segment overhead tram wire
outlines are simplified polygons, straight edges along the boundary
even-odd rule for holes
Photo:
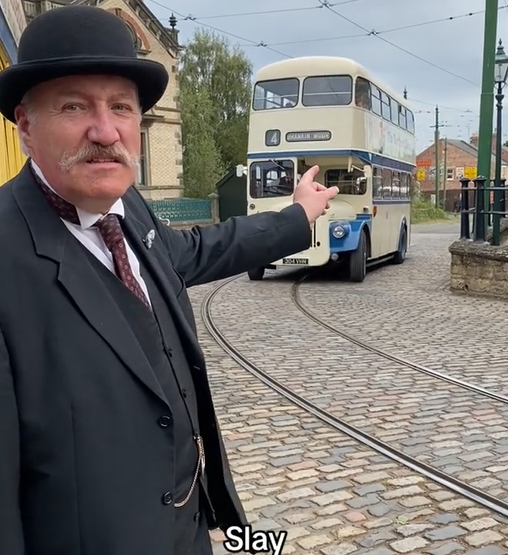
[[[237,35],[202,22],[203,19],[214,19],[229,16],[223,15],[196,17],[190,15],[186,16],[155,0],[147,0],[150,2],[177,15],[185,21],[190,21],[198,25],[244,42],[241,47],[262,47],[289,59],[295,58],[273,47],[277,46],[326,41],[373,36],[395,48],[437,69],[471,84],[478,86],[478,84],[433,63],[386,39],[379,35],[417,27],[426,26],[442,22],[455,20],[484,13],[484,10],[457,15],[424,22],[417,23],[381,31],[369,30],[359,24],[336,11],[334,7],[364,0],[347,0],[340,2],[331,3],[327,0],[318,0],[319,6],[304,7],[229,14],[230,17],[271,14],[275,13],[307,11],[317,9],[326,9],[364,31],[366,33],[339,37],[320,38],[274,43],[259,42]],[[504,0],[506,6],[499,6],[499,10],[504,9],[508,12],[508,0]],[[459,112],[469,112],[451,108],[443,108]],[[412,101],[427,104],[417,100]]]
[[[265,15],[296,12],[307,11],[318,9],[324,9],[323,5],[319,4],[314,6],[290,8],[280,9],[249,12],[244,12],[197,17],[190,15],[184,18],[187,20],[200,20],[198,21],[213,19],[221,19],[235,17],[243,17],[257,15]],[[354,3],[364,0],[345,0],[345,1],[333,3],[331,5],[332,7]]]
[[[422,27],[444,22],[453,21],[464,18],[483,14],[486,10],[482,10],[475,12],[469,12],[455,16],[451,16],[433,20],[410,24],[404,26],[377,31],[372,31],[359,34],[328,37],[323,37],[291,41],[287,41],[274,43],[270,43],[270,46],[282,46],[306,43],[312,43],[323,42],[347,39],[366,37],[368,36],[386,34],[418,27]],[[508,13],[508,0],[504,1],[507,2],[507,6],[500,6],[498,10],[504,10]],[[338,4],[330,4],[331,8]],[[325,7],[322,3],[321,7]]]
[[[427,21],[420,22],[379,31],[366,31],[366,33],[342,36],[324,37],[264,44],[262,45],[268,47],[273,47],[306,43],[314,43],[365,37],[367,36],[384,34],[451,21],[483,14],[486,10],[480,10],[473,12],[469,12],[453,16],[449,16]],[[205,16],[194,16],[190,14],[186,16],[180,13],[174,12],[185,21],[191,21],[198,24],[204,20],[217,19],[223,19],[233,17],[244,17],[285,13],[309,11],[320,9],[333,8],[343,5],[365,0],[347,0],[345,1],[332,3],[328,2],[320,3],[314,6],[245,12],[238,12],[234,13]],[[505,6],[499,6],[498,10],[505,10],[508,14],[508,0],[504,0]],[[258,46],[261,44],[254,41],[248,41],[254,43],[242,46]],[[170,9],[153,0],[148,0],[162,7]]]
[[[381,31],[370,30],[341,14],[334,9],[337,6],[354,3],[361,0],[348,0],[332,3],[327,0],[317,0],[319,5],[315,6],[253,12],[241,12],[229,15],[235,17],[276,13],[306,11],[325,8],[366,33],[340,37],[307,39],[268,44],[263,41],[259,42],[225,31],[202,22],[203,19],[213,19],[228,16],[222,15],[197,17],[190,15],[186,16],[162,4],[156,0],[147,0],[150,2],[176,14],[184,20],[215,31],[221,34],[229,36],[244,42],[243,47],[262,47],[278,54],[286,58],[295,58],[273,47],[278,46],[332,40],[359,38],[367,36],[373,36],[395,48],[441,71],[478,87],[478,83],[472,81],[432,62],[390,41],[379,35],[412,28],[426,26],[438,23],[481,14],[486,10],[477,11],[424,22],[417,23]],[[497,9],[506,9],[508,6],[501,6]]]
[[[186,19],[186,16],[171,8],[162,4],[156,0],[147,0],[150,2],[173,13],[174,14],[195,24],[209,29],[215,31],[220,34],[232,37],[238,40],[243,41],[250,44],[243,44],[239,46],[255,46],[262,47],[273,52],[278,54],[286,58],[294,58],[291,56],[262,42],[258,42],[223,30],[213,26],[197,21],[193,19]]]
[[[331,7],[328,0],[317,0],[326,8],[340,18],[361,29],[370,35],[411,56],[437,69],[464,81],[479,87],[478,83],[476,83],[458,74],[456,74],[413,53],[406,49],[395,44],[381,36],[374,31],[370,31],[361,25],[341,14]]]

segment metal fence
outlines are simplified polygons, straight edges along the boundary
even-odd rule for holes
[[[162,220],[169,220],[170,223],[195,222],[208,222],[213,220],[213,199],[197,199],[175,198],[177,199],[153,200],[146,201],[157,217]]]
[[[495,186],[490,183],[486,186],[486,178],[480,176],[473,180],[474,186],[473,207],[470,206],[470,184],[471,180],[467,178],[461,178],[461,239],[468,240],[473,234],[475,242],[486,242],[488,227],[492,228],[490,243],[495,246],[499,246],[501,238],[501,221],[508,216],[507,208],[508,192],[506,185],[506,180],[502,179],[499,185]],[[473,217],[473,232],[471,229],[471,214]]]

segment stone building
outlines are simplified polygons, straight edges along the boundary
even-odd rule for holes
[[[131,32],[139,56],[163,63],[171,77],[165,94],[153,109],[144,115],[141,134],[142,154],[137,186],[146,199],[156,200],[181,197],[183,193],[183,170],[178,75],[179,52],[178,35],[175,18],[171,17],[167,28],[155,17],[142,0],[23,0],[27,21],[50,9],[57,9],[78,4],[93,5],[112,12],[122,18]]]
[[[24,17],[22,0],[0,0],[0,72],[17,60],[17,50],[21,34],[26,25],[25,15]],[[21,150],[16,127],[0,115],[0,186],[9,180],[17,174],[26,160]]]
[[[446,209],[451,211],[460,195],[461,184],[460,180],[462,176],[475,179],[478,157],[477,136],[473,135],[468,142],[455,139],[440,139],[438,149],[440,170],[439,175],[439,196],[441,200],[446,197]],[[435,193],[435,145],[433,144],[417,155],[417,180],[420,185],[420,190],[425,198],[430,199]],[[502,177],[508,178],[508,148],[503,147],[502,158]],[[492,145],[491,170],[491,177],[494,178],[495,166],[495,136],[493,136]]]

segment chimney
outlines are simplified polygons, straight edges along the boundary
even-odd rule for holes
[[[479,138],[477,133],[473,133],[470,138],[469,143],[476,148],[478,148],[478,140]]]

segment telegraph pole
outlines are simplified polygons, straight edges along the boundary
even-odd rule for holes
[[[448,146],[447,137],[445,137],[444,142],[444,150],[443,173],[443,208],[446,212],[447,196],[447,162]]]
[[[439,206],[439,109],[436,104],[435,113],[435,136],[434,140],[435,144],[435,205],[437,209]]]
[[[485,0],[484,40],[483,57],[482,88],[480,106],[480,113],[478,147],[477,176],[482,176],[486,178],[486,184],[490,185],[491,171],[494,100],[495,58],[498,15],[498,0]],[[485,191],[485,197],[484,206],[489,206],[489,191]]]
[[[435,204],[436,208],[439,208],[439,185],[440,185],[439,150],[440,135],[439,130],[440,127],[453,127],[450,125],[445,125],[445,123],[440,123],[439,116],[439,109],[436,105],[435,112],[435,125],[430,127],[434,129],[434,138],[435,160]],[[446,180],[446,174],[443,175],[444,180]],[[446,153],[445,155],[445,165],[446,163]],[[447,148],[447,144],[446,142],[445,148]]]

